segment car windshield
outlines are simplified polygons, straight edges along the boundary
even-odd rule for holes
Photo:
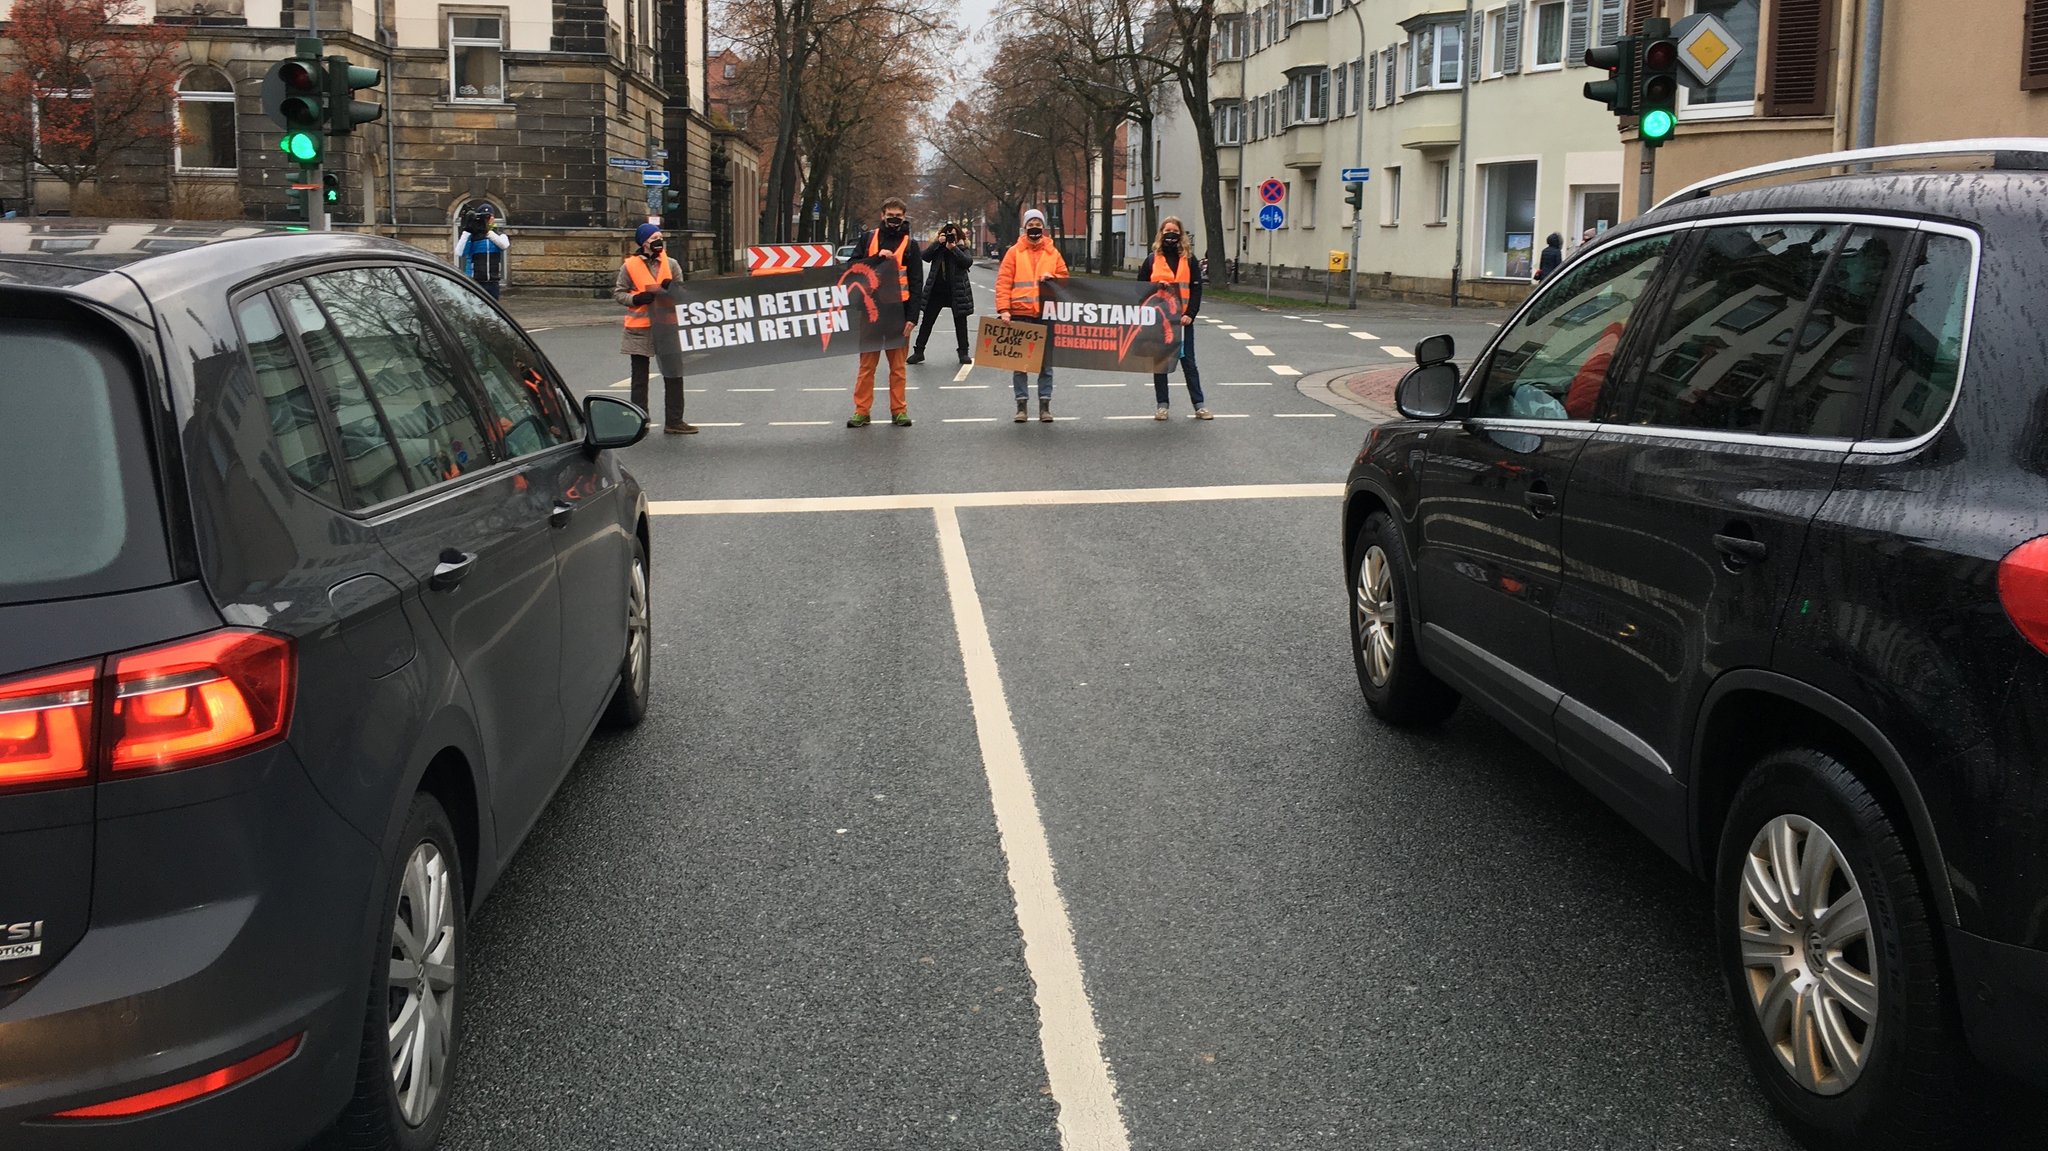
[[[16,315],[0,315],[0,486],[11,495],[0,507],[0,604],[58,599],[131,589],[169,581],[169,563],[136,378],[128,362],[116,349],[114,333],[82,318]]]

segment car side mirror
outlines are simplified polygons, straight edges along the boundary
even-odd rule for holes
[[[1425,338],[1416,345],[1414,357],[1419,366],[1428,366],[1449,362],[1455,356],[1455,341],[1450,334],[1440,334]]]
[[[1412,368],[1398,383],[1395,398],[1397,410],[1405,417],[1422,420],[1441,420],[1447,418],[1456,406],[1460,378],[1457,366],[1448,362],[1435,362]],[[1448,336],[1432,338],[1448,341]]]
[[[643,439],[648,432],[648,417],[644,411],[630,402],[611,396],[592,394],[585,399],[586,447],[592,452],[629,447]]]

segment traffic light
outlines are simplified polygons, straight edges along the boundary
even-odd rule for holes
[[[1584,63],[1589,67],[1603,69],[1608,72],[1608,79],[1589,82],[1583,86],[1584,97],[1602,103],[1618,116],[1635,115],[1637,98],[1636,64],[1638,44],[1635,36],[1623,35],[1612,46],[1588,48],[1584,56]]]
[[[1678,44],[1671,36],[1669,20],[1657,18],[1644,21],[1642,39],[1640,95],[1637,104],[1639,136],[1646,147],[1657,147],[1671,136],[1676,127],[1676,102],[1679,82],[1678,71]]]
[[[340,178],[337,172],[328,171],[323,174],[323,200],[330,216],[339,205],[340,193]],[[287,202],[290,215],[295,219],[306,219],[305,192],[293,186],[287,190]]]
[[[660,210],[659,214],[666,220],[673,215],[678,215],[682,210],[682,196],[680,188],[672,184],[660,188],[659,204]]]
[[[331,134],[350,134],[356,125],[379,120],[383,115],[383,104],[353,99],[354,92],[379,85],[382,71],[375,68],[352,65],[345,56],[326,57],[326,130]]]
[[[1346,183],[1345,202],[1354,209],[1354,214],[1362,214],[1362,208],[1365,191],[1365,184],[1361,182]]]
[[[317,165],[321,161],[322,149],[320,135],[325,125],[325,101],[327,82],[324,63],[319,57],[321,40],[309,37],[298,40],[294,57],[272,65],[265,77],[261,91],[264,113],[284,131],[278,146],[289,159],[303,166]]]

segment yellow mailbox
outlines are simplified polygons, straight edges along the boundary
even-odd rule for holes
[[[1347,254],[1342,250],[1329,250],[1328,270],[1332,273],[1341,273],[1347,270]]]

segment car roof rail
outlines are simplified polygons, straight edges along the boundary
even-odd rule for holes
[[[1658,202],[1657,207],[1704,197],[1719,188],[1778,175],[1817,169],[1891,161],[1970,155],[1993,155],[1996,168],[2031,170],[2048,169],[2048,137],[1993,137],[1901,144],[1840,151],[1773,162],[1726,173],[1692,184]]]

